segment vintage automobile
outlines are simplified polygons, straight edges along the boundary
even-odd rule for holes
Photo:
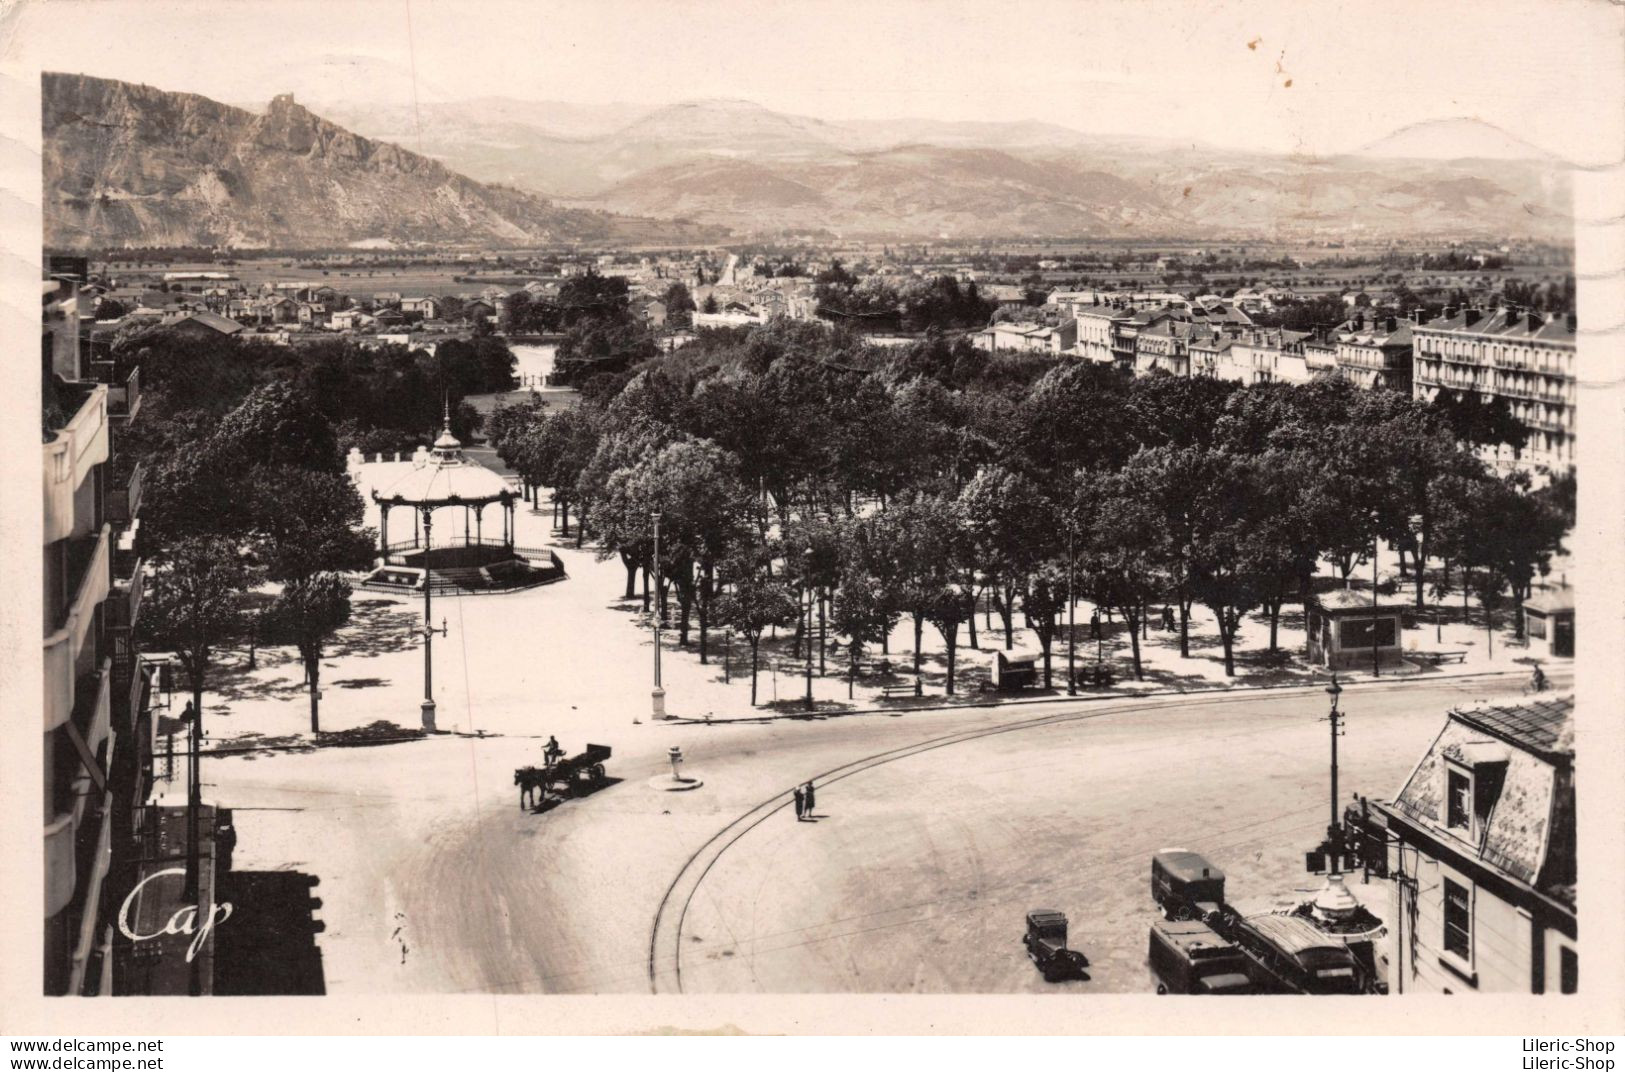
[[[1233,995],[1254,993],[1255,989],[1248,971],[1249,960],[1239,948],[1202,922],[1189,921],[1153,921],[1150,930],[1148,963],[1157,981],[1157,994],[1195,995],[1200,994]]]
[[[1200,854],[1188,850],[1175,848],[1162,850],[1153,856],[1151,871],[1151,892],[1153,900],[1162,910],[1167,920],[1206,919],[1220,912],[1224,905],[1225,877],[1223,872]]]
[[[1337,937],[1324,932],[1299,915],[1264,914],[1237,921],[1229,933],[1267,979],[1269,989],[1277,992],[1311,994],[1359,994],[1370,991],[1365,970],[1353,952]]]
[[[1069,979],[1089,979],[1084,969],[1088,967],[1088,958],[1080,951],[1067,948],[1068,922],[1065,913],[1053,910],[1033,910],[1026,915],[1027,928],[1022,940],[1030,957],[1048,982],[1057,982]]]

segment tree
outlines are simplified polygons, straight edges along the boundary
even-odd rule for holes
[[[897,616],[890,606],[883,580],[852,563],[843,570],[831,606],[831,623],[837,632],[849,638],[848,665],[849,699],[853,696],[855,683],[865,644],[881,643],[894,623]]]
[[[1090,508],[1079,512],[1088,518],[1077,566],[1096,602],[1119,611],[1128,627],[1135,679],[1144,680],[1139,633],[1148,602],[1157,594],[1155,549],[1157,532],[1157,518],[1154,509],[1135,494],[1133,483],[1113,474],[1084,479],[1096,486],[1081,496],[1090,500]]]
[[[1560,549],[1565,529],[1564,517],[1546,501],[1528,491],[1528,476],[1516,473],[1504,480],[1485,478],[1474,485],[1468,505],[1467,559],[1480,568],[1482,580],[1479,590],[1487,615],[1494,609],[1481,596],[1493,586],[1497,595],[1503,584],[1510,587],[1514,602],[1516,637],[1523,638],[1523,603],[1530,593],[1536,572],[1546,572],[1552,555]]]
[[[331,422],[308,393],[286,382],[271,382],[257,388],[221,420],[212,437],[220,455],[215,462],[240,472],[254,465],[288,465],[335,473],[343,471]]]
[[[1066,562],[1050,559],[1042,563],[1028,574],[1022,597],[1022,609],[1028,625],[1038,637],[1043,657],[1044,688],[1052,688],[1052,651],[1054,639],[1058,631],[1060,618],[1068,607],[1069,579]]]
[[[363,529],[364,505],[355,487],[346,476],[285,465],[256,467],[248,472],[242,491],[250,520],[249,527],[255,555],[271,581],[300,581],[322,572],[364,569],[373,558],[374,530]]]
[[[267,632],[273,639],[294,644],[303,660],[310,701],[311,733],[319,733],[320,663],[325,643],[332,634],[349,621],[351,614],[351,585],[336,573],[322,572],[288,583],[266,611],[264,621]]]
[[[887,542],[898,557],[896,605],[914,620],[914,674],[919,680],[923,623],[930,621],[940,633],[946,646],[947,664],[946,692],[953,695],[958,628],[971,611],[967,599],[961,588],[963,564],[967,558],[963,515],[956,500],[932,496],[916,495],[903,500],[887,511],[884,520],[892,532]]]
[[[664,294],[662,300],[666,307],[666,321],[669,326],[685,328],[690,326],[696,306],[689,288],[683,282],[677,281],[670,284]]]
[[[1194,596],[1214,613],[1220,632],[1226,676],[1234,676],[1234,642],[1243,616],[1261,602],[1261,586],[1249,556],[1256,483],[1248,461],[1225,455],[1215,455],[1209,481],[1194,505],[1197,520],[1191,554],[1189,585]]]
[[[141,626],[145,647],[174,652],[191,683],[199,737],[202,733],[203,694],[211,665],[221,644],[241,631],[241,598],[253,579],[231,540],[216,536],[183,537],[158,552]]]
[[[1036,483],[1024,475],[996,464],[980,472],[965,487],[958,497],[968,529],[972,554],[971,567],[980,569],[1004,628],[1006,650],[1013,649],[1015,599],[1025,586],[1027,573],[1036,565],[1053,539],[1058,522]]]
[[[788,585],[768,573],[762,544],[743,549],[730,559],[725,573],[730,587],[718,597],[716,605],[717,616],[745,635],[751,651],[751,705],[756,706],[760,642],[763,632],[769,628],[786,625],[799,618],[800,606]]]

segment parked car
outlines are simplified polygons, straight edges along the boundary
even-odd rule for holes
[[[1167,920],[1204,919],[1219,912],[1224,906],[1225,873],[1197,852],[1177,848],[1163,850],[1153,855],[1151,871],[1151,891],[1153,900],[1162,910]]]
[[[1239,948],[1202,922],[1190,921],[1155,921],[1151,924],[1148,957],[1148,963],[1157,981],[1157,993],[1229,995],[1254,993],[1256,989],[1248,972],[1249,960]]]
[[[1022,940],[1030,957],[1048,982],[1056,982],[1068,979],[1089,979],[1084,970],[1089,964],[1088,958],[1080,951],[1067,948],[1068,922],[1065,914],[1054,910],[1035,910],[1028,913],[1026,919],[1026,931]]]

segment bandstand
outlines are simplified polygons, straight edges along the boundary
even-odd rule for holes
[[[500,475],[464,456],[461,442],[451,433],[448,417],[432,447],[413,454],[410,468],[389,483],[372,489],[371,497],[379,509],[379,563],[361,583],[368,588],[424,593],[425,689],[420,713],[424,730],[435,730],[435,704],[432,685],[432,637],[446,630],[432,626],[432,599],[435,592],[477,593],[511,591],[562,578],[562,566],[552,553],[515,547],[515,506],[519,496]],[[401,522],[400,509],[410,513],[411,539],[391,543],[391,519]],[[484,534],[485,513],[494,513],[492,535]]]

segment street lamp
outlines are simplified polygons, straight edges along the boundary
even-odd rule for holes
[[[1067,589],[1068,611],[1068,681],[1067,692],[1069,696],[1077,696],[1075,671],[1075,604],[1074,583],[1075,564],[1074,551],[1075,522],[1069,517],[1068,522],[1068,582]]]
[[[651,512],[653,527],[653,555],[655,594],[651,623],[653,631],[654,649],[652,704],[653,719],[666,719],[665,704],[665,692],[662,686],[661,667],[661,620],[662,602],[660,544],[660,524],[662,513],[658,508]]]
[[[812,710],[814,705],[812,686],[812,615],[813,594],[811,584],[811,570],[815,550],[810,546],[803,551],[803,565],[802,584],[806,602],[806,623],[804,631],[805,680],[806,684],[805,704],[808,710]]]
[[[1338,704],[1342,689],[1334,672],[1331,682],[1325,690],[1330,697],[1330,710],[1328,718],[1331,734],[1330,757],[1330,817],[1331,821],[1328,832],[1328,837],[1335,847],[1340,827],[1338,811],[1338,738],[1341,733],[1340,721],[1343,716],[1339,711]],[[1334,849],[1331,871],[1334,875],[1339,872],[1339,855]]]
[[[427,732],[436,732],[436,703],[433,696],[432,681],[432,639],[435,634],[446,635],[444,621],[441,629],[437,630],[432,626],[432,593],[433,583],[432,564],[430,552],[432,544],[432,509],[425,506],[422,510],[422,519],[425,607],[422,631],[425,652],[424,673],[424,697],[420,705],[421,726]]]

